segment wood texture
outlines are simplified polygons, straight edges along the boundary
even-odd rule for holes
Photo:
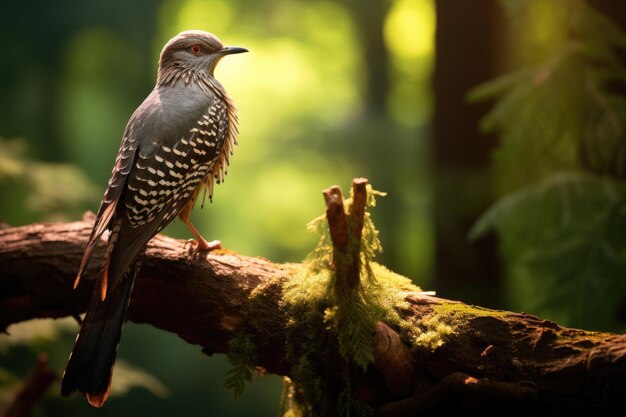
[[[433,350],[411,349],[414,372],[411,394],[405,398],[398,381],[386,382],[395,372],[404,379],[402,352],[384,363],[385,373],[375,370],[362,381],[374,395],[364,395],[380,416],[405,415],[423,415],[442,412],[489,415],[507,410],[508,415],[608,414],[626,409],[626,336],[563,328],[555,323],[528,314],[488,310],[420,293],[407,293],[407,307],[398,312],[412,326],[421,327],[424,319],[437,315],[442,322],[458,324],[442,346]],[[251,313],[250,296],[255,292],[255,309],[261,302],[264,314],[257,324],[258,364],[272,374],[288,375],[290,368],[284,356],[286,316],[281,304],[281,292],[291,265],[274,263],[266,259],[249,257],[225,250],[202,254],[193,253],[185,242],[159,235],[150,242],[144,265],[136,284],[129,312],[129,320],[145,323],[176,334],[189,343],[200,345],[207,352],[225,353],[228,340],[246,324],[246,316]],[[80,314],[85,309],[98,266],[96,261],[86,271],[85,280],[75,292],[72,283],[91,228],[90,220],[70,223],[36,224],[0,230],[0,329],[5,329],[9,324],[40,317],[61,317]],[[102,254],[102,243],[96,251],[96,259]]]

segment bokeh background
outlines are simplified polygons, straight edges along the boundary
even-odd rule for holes
[[[151,0],[92,2],[27,0],[4,4],[0,16],[0,220],[14,226],[40,221],[73,221],[87,210],[96,210],[108,179],[126,121],[153,87],[161,45],[181,30],[202,29],[215,33],[226,45],[245,46],[251,52],[222,59],[215,73],[239,107],[240,137],[225,184],[216,187],[214,202],[194,211],[192,219],[208,240],[219,238],[228,249],[281,262],[299,262],[314,246],[318,237],[305,231],[306,223],[323,212],[322,189],[337,183],[347,192],[352,177],[367,177],[376,189],[389,193],[372,212],[385,250],[378,261],[442,296],[489,307],[531,312],[569,326],[621,332],[626,328],[626,186],[626,99],[625,51],[626,5],[622,0],[473,0],[293,0]],[[174,336],[144,325],[126,324],[112,398],[103,410],[91,409],[82,398],[60,399],[57,386],[38,404],[37,415],[183,415],[258,416],[277,415],[282,380],[274,375],[257,378],[238,401],[222,385],[229,366],[223,355],[208,356]],[[78,326],[70,319],[32,322],[8,328],[10,336],[0,336],[0,407],[8,401],[40,351],[48,352],[52,365],[62,371]],[[163,232],[182,239],[190,236],[178,221]]]

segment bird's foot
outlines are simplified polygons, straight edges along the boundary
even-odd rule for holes
[[[190,249],[194,248],[200,251],[212,251],[217,249],[221,249],[221,241],[215,240],[208,242],[203,239],[200,240],[190,239],[186,242],[191,246]]]

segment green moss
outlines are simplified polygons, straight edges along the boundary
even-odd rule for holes
[[[290,379],[285,379],[285,390],[281,404],[281,413],[285,416],[351,415],[364,416],[372,413],[370,408],[352,398],[350,376],[365,371],[373,360],[373,340],[376,321],[382,321],[399,330],[404,339],[413,346],[425,349],[435,349],[443,344],[447,335],[452,333],[452,326],[439,320],[441,315],[428,316],[417,325],[402,321],[398,311],[408,308],[405,298],[407,293],[421,291],[409,279],[391,271],[372,260],[382,249],[370,215],[366,210],[359,252],[361,269],[359,286],[348,291],[341,287],[333,261],[351,263],[349,259],[338,257],[333,248],[325,217],[320,217],[309,223],[308,228],[321,234],[319,243],[301,265],[294,266],[287,274],[265,287],[255,290],[251,297],[247,329],[259,335],[267,334],[276,322],[267,319],[265,311],[281,310],[281,327],[285,329],[285,361],[291,364]],[[237,353],[234,357],[235,370],[232,374],[245,382],[248,376],[245,371],[255,353],[248,344],[253,338],[246,336],[233,343]],[[377,193],[368,188],[368,207],[374,206]],[[275,291],[281,289],[279,305],[272,309],[266,304],[277,298]],[[344,203],[348,211],[351,203],[349,198]],[[358,245],[357,241],[348,245]]]
[[[291,371],[293,390],[298,394],[291,397],[298,400],[299,416],[339,414],[345,416],[350,408],[352,415],[367,415],[368,408],[350,398],[349,371],[352,365],[365,369],[373,360],[373,334],[376,321],[383,321],[397,328],[411,328],[411,324],[405,324],[397,312],[406,307],[406,293],[421,290],[407,278],[393,272],[382,265],[369,261],[369,278],[362,281],[359,288],[344,306],[338,306],[331,290],[332,272],[326,269],[314,270],[306,263],[294,270],[284,282],[282,303],[287,317],[287,360],[293,364]],[[329,370],[327,359],[331,357],[344,359],[344,363]],[[342,308],[344,315],[353,319],[342,328],[338,318]],[[345,387],[340,393],[332,392],[332,385]],[[342,349],[342,343],[348,346]]]
[[[505,318],[509,313],[505,311],[493,310],[481,307],[461,303],[449,302],[440,304],[434,306],[434,311],[442,316],[453,318],[456,320],[464,322],[470,318],[490,316],[488,317]]]
[[[443,345],[449,336],[455,334],[457,330],[466,326],[469,320],[479,317],[504,317],[508,314],[504,311],[492,310],[460,303],[441,303],[433,306],[433,313],[421,319],[416,323],[410,323],[404,322],[400,324],[403,336],[406,338],[414,351],[432,351]]]
[[[417,323],[401,321],[400,326],[402,338],[407,341],[413,352],[431,352],[443,345],[448,336],[454,333],[454,328],[450,325],[442,321],[442,317],[437,314],[432,314],[422,319]]]
[[[301,267],[294,271],[284,284],[283,301],[289,319],[287,331],[288,360],[293,364],[291,371],[293,389],[302,403],[298,408],[301,415],[326,415],[330,414],[349,415],[368,415],[369,408],[351,398],[350,372],[355,368],[365,371],[373,360],[373,344],[375,323],[381,320],[398,326],[401,321],[396,309],[403,307],[405,292],[420,290],[411,281],[374,262],[373,258],[382,250],[376,228],[366,210],[362,232],[361,242],[349,241],[347,255],[336,252],[332,244],[325,217],[321,216],[309,223],[308,228],[321,234],[318,245],[307,257]],[[358,246],[359,251],[354,251],[360,258],[360,281],[357,288],[345,288],[340,280],[342,269],[352,264],[349,253]],[[375,195],[383,195],[368,187],[367,207],[375,206]],[[333,369],[328,370],[328,358],[341,358],[344,362]],[[345,211],[350,211],[351,199],[344,201]],[[351,217],[348,217],[348,228],[354,227]],[[333,392],[332,387],[344,387],[340,392]]]

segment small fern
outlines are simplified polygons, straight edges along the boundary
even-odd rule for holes
[[[347,368],[344,372],[344,382],[345,380],[344,389],[339,394],[337,399],[339,416],[350,417],[367,417],[373,415],[373,408],[362,402],[354,399],[352,396],[352,392],[349,372]]]
[[[626,175],[626,100],[615,86],[626,82],[626,68],[619,56],[626,51],[626,34],[608,18],[599,13],[582,0],[503,0],[513,20],[527,28],[525,33],[533,33],[534,16],[541,14],[543,27],[551,30],[551,36],[525,40],[537,56],[532,64],[473,89],[471,100],[497,99],[492,111],[483,119],[483,129],[499,132],[501,143],[494,156],[497,193],[502,197],[474,226],[470,237],[478,237],[491,230],[497,231],[506,265],[509,308],[529,311],[571,326],[617,331],[623,330],[617,319],[626,294],[626,258],[624,254],[626,218],[626,192],[623,180]]]
[[[337,281],[337,268],[335,262],[351,264],[351,260],[334,252],[326,217],[321,216],[308,223],[308,229],[319,233],[320,239],[316,248],[307,256],[300,271],[287,283],[284,298],[292,319],[293,329],[289,331],[288,346],[293,347],[298,346],[298,350],[287,352],[294,364],[291,372],[293,389],[299,388],[300,398],[308,407],[301,404],[298,412],[304,416],[336,414],[343,416],[363,416],[371,414],[371,408],[351,398],[350,370],[358,369],[363,373],[374,361],[373,348],[375,323],[381,319],[394,324],[400,321],[393,307],[403,302],[402,290],[418,290],[408,279],[395,274],[374,262],[373,258],[382,250],[376,229],[367,210],[364,217],[361,242],[349,241],[348,246],[354,248],[359,245],[357,253],[360,258],[360,282],[356,289],[344,290]],[[320,367],[326,368],[325,355],[334,344],[338,350],[345,369],[339,375],[320,372]],[[374,190],[368,185],[367,209],[375,205],[375,197],[384,194]],[[329,379],[344,388],[339,392],[329,392],[327,383]],[[349,211],[352,199],[344,201],[345,210]],[[349,218],[347,227],[353,227]]]
[[[226,375],[225,388],[233,390],[235,398],[240,397],[244,392],[246,384],[250,383],[255,372],[256,346],[251,335],[243,333],[238,333],[229,341],[227,357],[232,366]]]

